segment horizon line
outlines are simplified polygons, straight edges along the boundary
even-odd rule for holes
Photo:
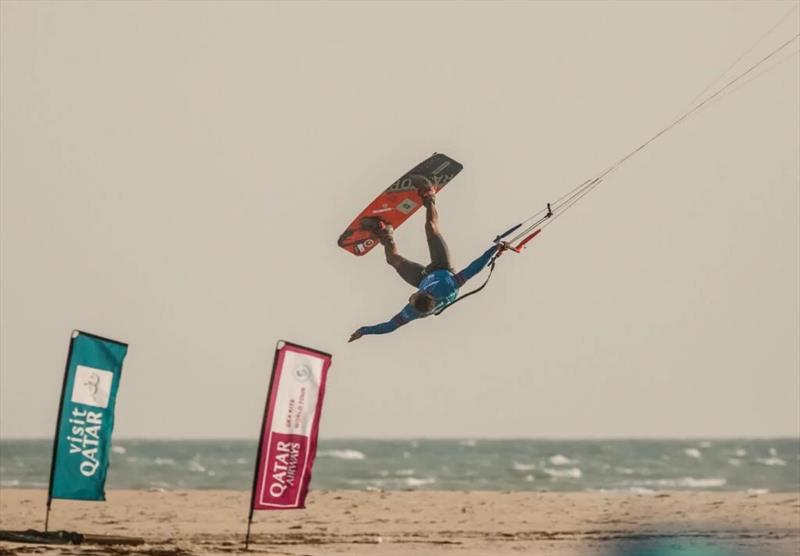
[[[391,436],[385,437],[363,436],[346,436],[320,437],[320,441],[431,441],[579,441],[583,442],[588,441],[726,441],[749,440],[794,440],[800,443],[800,436],[783,435],[769,436],[677,436],[656,436],[652,437],[634,436],[561,437],[555,436],[544,436],[532,437],[518,436],[496,437],[460,436]],[[176,436],[160,437],[127,436],[113,439],[112,442],[139,441],[259,441],[257,437],[180,437]],[[0,436],[0,442],[7,441],[26,441],[53,440],[52,436],[29,436],[7,437]]]

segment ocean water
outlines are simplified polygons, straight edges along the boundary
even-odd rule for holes
[[[594,440],[572,441],[538,440],[475,440],[324,440],[319,443],[311,489],[405,490],[622,491],[705,490],[767,492],[800,492],[800,439],[718,440]],[[144,440],[120,440],[113,443],[107,489],[250,489],[257,445],[254,441],[194,440],[160,441]],[[5,440],[0,442],[0,486],[7,488],[45,488],[48,482],[52,440]]]

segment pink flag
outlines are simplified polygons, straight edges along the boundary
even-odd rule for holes
[[[330,354],[286,342],[280,341],[276,350],[260,442],[252,495],[251,510],[267,510],[303,508],[308,490],[313,462],[315,457],[319,424],[328,370],[332,359]]]

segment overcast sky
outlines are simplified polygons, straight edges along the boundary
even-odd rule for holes
[[[498,233],[604,169],[658,131],[797,3],[786,2],[352,3],[2,2],[1,87],[0,438],[52,436],[70,332],[73,327],[130,343],[117,403],[116,437],[257,437],[275,342],[281,338],[334,353],[321,429],[321,437],[551,437],[780,436],[800,434],[800,82],[796,43],[777,59],[780,64],[702,111],[643,151],[539,236],[521,256],[504,256],[485,291],[440,316],[347,345],[351,331],[395,315],[411,292],[376,251],[359,259],[336,247],[337,235],[378,192],[433,151],[447,153],[466,167],[439,197],[441,224],[458,269],[476,257]],[[741,71],[799,31],[797,10],[736,66]],[[395,234],[402,252],[427,264],[421,212]]]

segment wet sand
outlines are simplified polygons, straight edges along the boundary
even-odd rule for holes
[[[623,547],[641,547],[654,542],[667,542],[671,545],[714,546],[749,556],[800,555],[800,493],[764,494],[706,492],[618,493],[443,492],[409,491],[373,492],[353,491],[311,491],[306,510],[256,512],[252,528],[251,551],[260,554],[291,555],[478,555],[539,554],[547,556],[617,555]],[[96,534],[144,537],[146,544],[139,546],[50,546],[0,542],[0,554],[115,554],[202,555],[243,553],[249,493],[238,491],[192,491],[155,492],[135,491],[110,491],[106,503],[55,500],[50,518],[50,529]],[[0,489],[0,529],[8,530],[43,529],[46,493],[42,490]]]

